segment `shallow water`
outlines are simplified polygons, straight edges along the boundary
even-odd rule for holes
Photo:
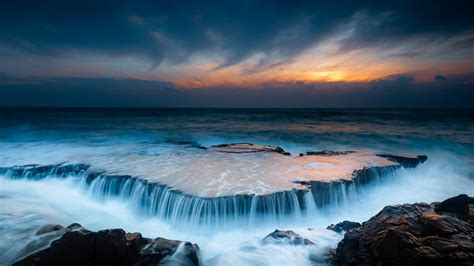
[[[158,236],[195,242],[201,247],[201,259],[204,264],[217,265],[226,263],[236,265],[298,265],[321,263],[327,248],[334,248],[343,236],[323,228],[330,224],[345,220],[364,221],[389,204],[438,201],[461,193],[474,194],[474,135],[474,112],[470,110],[210,110],[203,109],[139,110],[76,110],[72,109],[48,110],[1,109],[0,114],[0,166],[6,167],[15,165],[36,164],[48,165],[64,162],[88,163],[98,170],[110,167],[109,174],[143,175],[155,172],[157,177],[181,178],[190,172],[183,171],[183,163],[207,173],[229,174],[227,169],[240,169],[237,174],[258,176],[273,157],[265,154],[242,155],[238,154],[213,156],[211,161],[220,167],[213,172],[202,170],[202,151],[192,145],[212,146],[223,143],[242,142],[280,146],[294,154],[307,151],[327,149],[426,154],[430,159],[415,169],[402,169],[390,178],[384,178],[352,193],[347,191],[347,197],[323,208],[316,208],[313,212],[302,215],[290,214],[281,219],[269,216],[261,218],[259,223],[250,223],[248,217],[239,217],[226,224],[214,225],[195,223],[177,223],[152,215],[140,209],[129,199],[120,197],[103,197],[81,185],[77,178],[48,178],[41,180],[14,180],[0,176],[0,228],[3,236],[0,241],[1,264],[9,264],[22,254],[22,249],[35,238],[34,234],[40,224],[51,223],[66,225],[77,222],[92,230],[120,227],[128,231],[138,231],[149,238]],[[305,247],[260,244],[260,240],[275,229],[290,229],[316,242],[317,246]],[[272,164],[272,174],[288,170],[286,164]],[[228,185],[217,182],[214,188],[217,192],[226,190]],[[183,145],[183,141],[195,143]]]

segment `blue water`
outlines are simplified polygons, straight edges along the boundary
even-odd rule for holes
[[[34,239],[34,229],[45,223],[69,224],[76,221],[93,230],[120,226],[128,231],[139,231],[150,237],[160,236],[196,242],[201,246],[201,259],[203,264],[216,265],[227,263],[243,265],[301,265],[314,263],[314,257],[324,257],[325,250],[335,246],[342,236],[324,229],[327,225],[344,219],[363,221],[376,214],[384,205],[419,201],[432,202],[461,193],[474,194],[474,110],[467,109],[243,109],[11,109],[1,108],[0,113],[0,167],[31,164],[46,165],[71,162],[78,163],[85,162],[105,168],[112,165],[122,173],[133,167],[172,175],[183,158],[199,158],[202,152],[197,146],[207,147],[223,143],[242,142],[279,146],[295,155],[301,152],[327,149],[332,150],[366,150],[380,152],[426,154],[430,159],[416,169],[406,169],[399,172],[396,178],[372,185],[351,201],[330,207],[305,219],[291,217],[280,223],[265,219],[262,225],[245,229],[245,235],[238,226],[208,228],[204,230],[199,224],[178,226],[167,221],[139,212],[125,198],[98,198],[70,178],[61,179],[49,178],[40,181],[14,180],[0,176],[0,227],[4,236],[0,242],[0,263],[9,264],[20,256],[25,245]],[[318,243],[316,247],[285,247],[261,244],[259,240],[277,228],[292,229]],[[234,161],[245,168],[246,161]],[[265,163],[264,159],[253,163]]]
[[[411,110],[381,109],[199,109],[36,109],[0,109],[1,134],[2,140],[32,141],[37,140],[76,141],[80,139],[95,142],[116,140],[143,142],[158,142],[168,140],[193,140],[205,145],[231,141],[270,142],[284,144],[295,147],[331,147],[335,144],[351,147],[367,147],[366,141],[371,141],[369,146],[406,149],[429,148],[454,145],[458,148],[472,149],[474,141],[471,133],[474,128],[474,111],[470,109],[415,109]]]

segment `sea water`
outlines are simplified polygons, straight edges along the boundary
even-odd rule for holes
[[[206,265],[289,265],[324,264],[328,248],[335,248],[342,235],[325,229],[329,224],[347,220],[363,222],[389,204],[438,201],[462,193],[474,194],[474,110],[456,110],[330,109],[166,109],[0,109],[0,167],[22,166],[31,164],[46,165],[87,163],[94,171],[107,170],[106,175],[144,176],[157,182],[163,179],[179,179],[191,187],[197,173],[213,180],[215,193],[229,190],[228,175],[242,176],[242,182],[251,175],[253,181],[266,173],[275,174],[289,170],[283,165],[274,164],[269,172],[262,170],[274,160],[268,154],[226,155],[213,156],[206,165],[201,162],[206,150],[199,148],[226,143],[242,142],[279,146],[296,156],[301,152],[323,150],[356,150],[397,153],[426,154],[429,160],[413,169],[402,169],[382,177],[362,188],[334,189],[337,199],[322,207],[312,204],[312,197],[302,195],[306,205],[303,211],[291,211],[283,215],[265,215],[257,217],[250,215],[208,215],[206,219],[223,218],[218,222],[204,221],[200,218],[186,220],[188,216],[176,214],[169,216],[150,211],[137,189],[132,193],[124,193],[125,189],[113,195],[104,194],[99,184],[85,185],[78,176],[70,175],[61,178],[47,176],[39,180],[28,178],[15,179],[5,174],[0,177],[0,264],[10,264],[20,257],[39,248],[41,241],[35,234],[40,226],[49,223],[67,225],[76,222],[91,230],[121,227],[130,232],[140,232],[147,237],[160,237],[190,241],[200,246],[200,261]],[[290,229],[315,242],[314,246],[263,245],[260,240],[276,229]],[[289,200],[287,209],[299,209]],[[275,199],[267,205],[284,204]],[[178,198],[169,209],[181,203]],[[265,183],[255,185],[265,190]],[[198,205],[187,205],[190,210]]]

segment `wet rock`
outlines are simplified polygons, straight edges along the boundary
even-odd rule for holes
[[[473,205],[474,203],[474,198],[470,197],[466,194],[462,194],[455,197],[451,198],[448,199],[435,205],[435,211],[438,212],[445,212],[455,214],[461,216],[466,216],[466,217],[470,216],[469,212],[471,211],[469,205]]]
[[[356,151],[337,151],[327,150],[324,150],[320,151],[309,151],[304,153],[300,153],[299,156],[330,156],[345,155],[349,154],[356,153]]]
[[[345,221],[335,224],[336,225],[332,224],[326,228],[326,229],[334,231],[338,233],[342,233],[344,231],[346,232],[352,229],[360,227],[361,225],[360,223],[349,221],[345,220]]]
[[[464,219],[472,225],[474,225],[474,204],[470,204],[469,206],[468,204],[468,208],[465,214]]]
[[[207,148],[194,141],[182,140],[166,140],[165,143],[173,144],[177,145],[181,145],[187,148],[192,148],[203,149],[203,150],[207,149]]]
[[[280,244],[301,245],[314,245],[315,243],[310,240],[309,240],[290,230],[275,230],[274,232],[266,236],[262,241],[263,244]]]
[[[472,265],[474,258],[474,226],[468,222],[470,218],[465,215],[458,215],[457,210],[465,210],[466,202],[471,202],[474,198],[461,195],[442,202],[429,204],[424,203],[408,204],[385,207],[382,211],[360,226],[347,232],[337,248],[335,257],[338,264],[343,265],[467,265]]]
[[[66,228],[64,234],[58,239],[52,242],[49,247],[28,256],[16,262],[14,265],[157,265],[167,259],[179,252],[183,259],[181,265],[198,265],[198,246],[192,243],[160,238],[152,239],[144,238],[138,233],[127,233],[122,229],[103,230],[96,232],[89,231],[78,224],[72,224]],[[58,227],[48,227],[48,229],[43,229],[43,231],[59,229]]]
[[[377,156],[382,157],[399,164],[406,168],[413,168],[417,166],[418,164],[423,163],[429,158],[425,155],[418,155],[415,157],[410,157],[397,155],[389,154],[377,154]]]
[[[65,229],[63,226],[59,225],[49,224],[47,224],[43,226],[36,232],[36,235],[42,235],[47,234],[53,232],[61,231]]]
[[[291,155],[291,154],[283,149],[283,148],[275,146],[261,145],[254,144],[248,143],[233,143],[229,144],[223,144],[217,145],[210,147],[210,149],[216,151],[220,152],[233,153],[247,153],[268,152],[273,152],[288,156]]]
[[[23,257],[38,251],[47,247],[51,244],[51,242],[59,238],[65,233],[67,229],[60,225],[47,224],[40,227],[35,233],[35,237],[32,237],[28,243],[16,254],[19,257]]]

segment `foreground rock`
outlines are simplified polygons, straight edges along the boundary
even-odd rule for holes
[[[314,245],[315,243],[310,240],[309,240],[290,230],[275,230],[274,232],[266,236],[262,241],[263,244],[280,244],[301,245]]]
[[[346,232],[352,229],[360,227],[361,225],[360,223],[349,221],[346,220],[346,221],[341,222],[334,225],[335,224],[332,224],[326,228],[326,229],[334,231],[338,233]]]
[[[254,144],[248,143],[232,143],[230,144],[222,144],[213,146],[208,149],[216,151],[220,152],[233,153],[247,153],[268,152],[280,153],[279,154],[290,156],[291,154],[283,149],[283,148],[275,146],[261,145]]]
[[[423,203],[388,206],[361,226],[351,230],[345,234],[344,238],[339,244],[336,251],[336,259],[338,264],[343,265],[467,265],[473,265],[474,259],[474,233],[473,216],[474,198],[462,195],[437,203],[427,204]]]
[[[90,231],[77,224],[73,224],[65,228],[58,226],[42,227],[37,234],[44,234],[53,231],[63,232],[62,237],[52,242],[50,246],[27,257],[15,263],[14,265],[157,265],[166,260],[172,261],[173,265],[198,265],[198,246],[192,243],[161,238],[151,239],[142,237],[140,233],[126,233],[121,229],[102,230],[97,232]]]

